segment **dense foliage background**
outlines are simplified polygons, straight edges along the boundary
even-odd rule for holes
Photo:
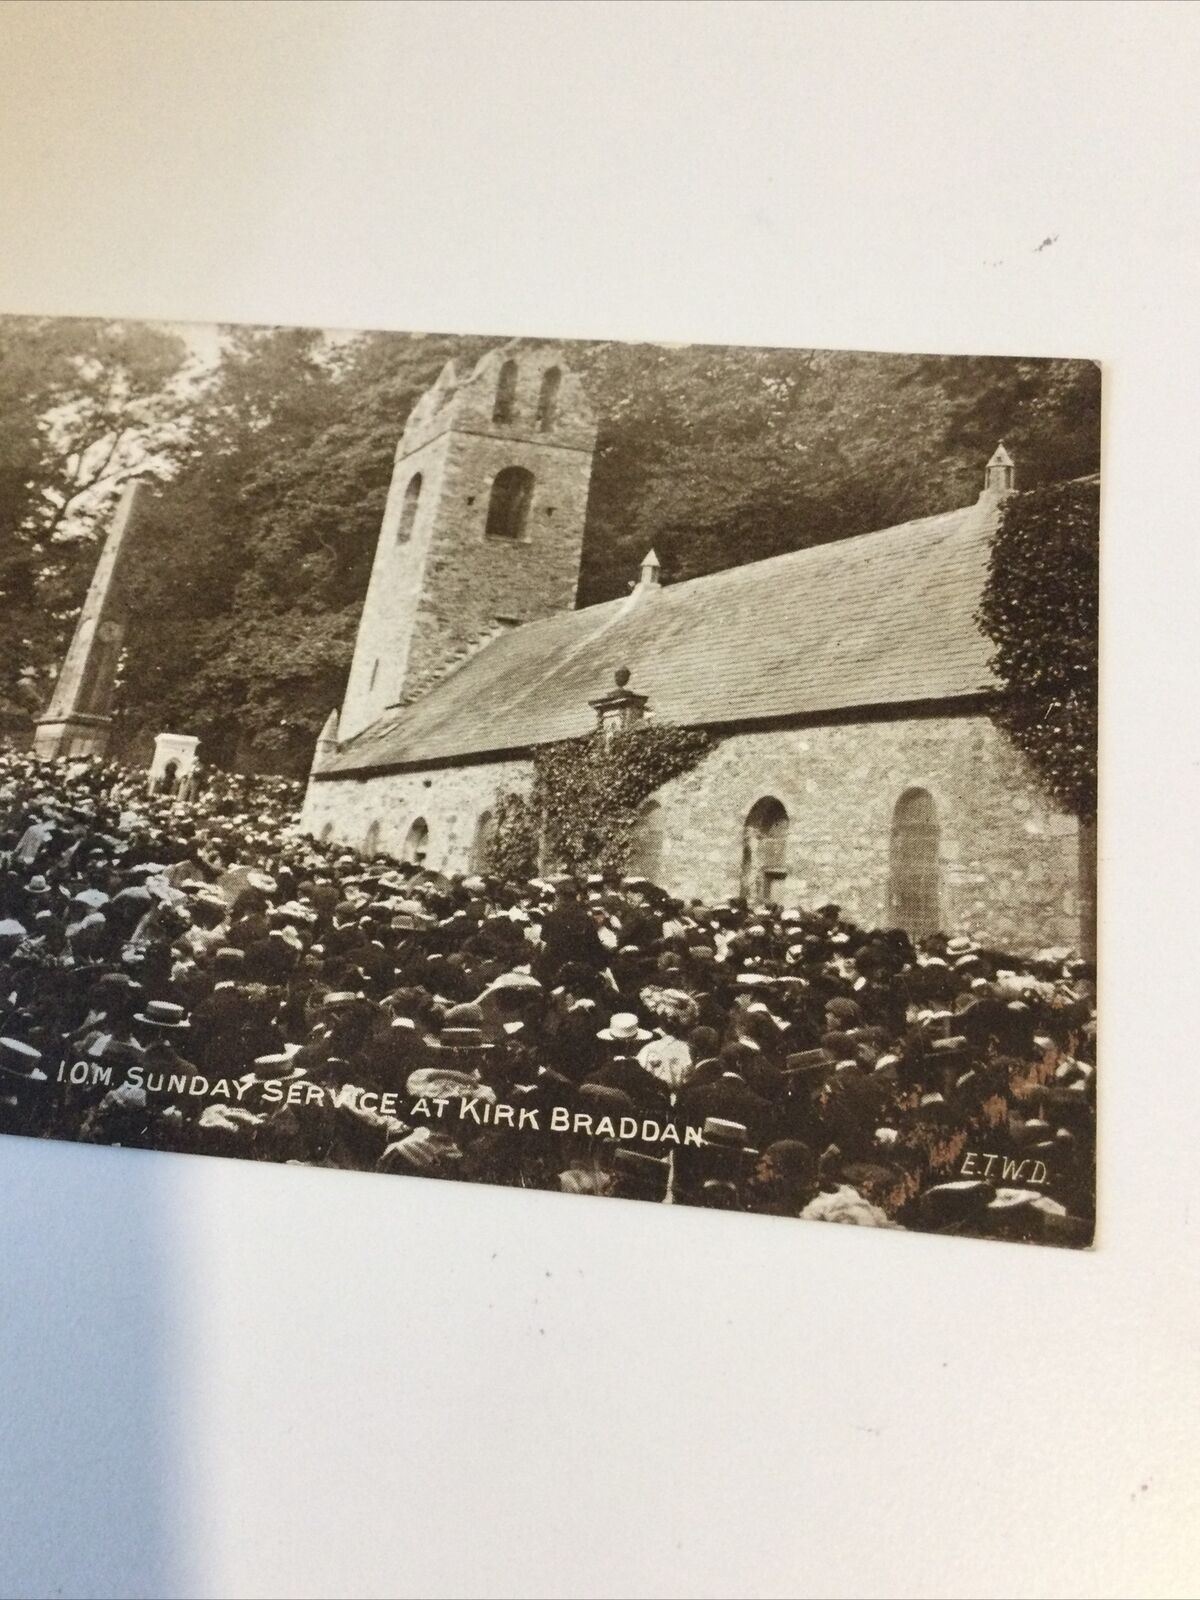
[[[1099,481],[1092,478],[1015,494],[1006,501],[994,543],[988,578],[979,613],[980,624],[996,646],[993,665],[1007,692],[994,714],[1039,771],[1048,788],[1065,808],[1088,821],[1095,818],[1097,783],[1099,634]]]
[[[135,324],[0,318],[0,716],[17,732],[46,700],[116,493],[133,472],[155,476],[162,486],[139,533],[134,615],[121,686],[125,748],[166,726],[201,734],[209,761],[302,773],[327,710],[340,700],[398,438],[410,407],[450,356],[469,365],[497,339],[443,335],[334,336],[280,329],[175,330]],[[962,504],[977,496],[985,460],[1002,437],[1015,457],[1021,485],[1030,489],[1096,471],[1099,461],[1100,372],[1091,363],[609,343],[580,343],[567,353],[586,383],[600,422],[585,540],[580,604],[625,592],[647,547],[656,547],[668,582]]]

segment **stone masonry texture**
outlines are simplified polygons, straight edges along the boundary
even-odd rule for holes
[[[488,354],[462,382],[450,366],[413,411],[399,445],[341,717],[339,737],[346,740],[397,704],[425,691],[446,671],[499,630],[573,608],[576,597],[595,430],[581,387],[553,349],[510,352],[507,347]],[[492,485],[501,469],[516,466],[531,472],[534,485],[522,539],[512,542],[488,538],[485,531]],[[518,376],[511,422],[496,422],[492,416],[501,364],[516,359]],[[555,367],[564,373],[553,420],[540,428],[536,401],[546,371]],[[406,538],[403,526],[406,491],[417,473],[421,479],[415,519]]]
[[[986,715],[950,714],[727,735],[699,765],[660,789],[663,885],[680,897],[715,901],[740,893],[744,819],[758,800],[773,795],[789,813],[782,903],[812,905],[832,899],[866,926],[888,924],[891,832],[895,803],[912,787],[931,794],[938,819],[941,922],[945,932],[971,932],[1022,951],[1050,944],[1080,946],[1078,824],[1044,796],[1026,762]],[[399,856],[414,818],[429,824],[428,866],[468,872],[478,817],[493,806],[497,790],[528,787],[532,763],[518,759],[353,779],[310,783],[302,827],[361,849],[374,822],[377,848]]]

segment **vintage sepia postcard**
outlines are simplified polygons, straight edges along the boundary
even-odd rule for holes
[[[0,319],[0,1119],[7,1134],[342,1168],[1072,1247],[1091,1243],[1096,1206],[1095,851],[1101,370],[1094,362],[12,318]]]

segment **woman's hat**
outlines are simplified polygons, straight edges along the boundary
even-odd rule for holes
[[[632,1013],[618,1013],[611,1016],[609,1026],[598,1031],[597,1037],[605,1041],[627,1043],[639,1042],[644,1044],[654,1038],[651,1032],[640,1027],[637,1016]]]
[[[449,1099],[480,1099],[494,1104],[495,1092],[474,1075],[439,1066],[435,1067],[419,1068],[410,1074],[406,1082],[406,1093],[416,1098]]]
[[[85,888],[75,894],[72,898],[72,904],[85,906],[95,911],[109,902],[109,896],[102,891],[95,888]]]

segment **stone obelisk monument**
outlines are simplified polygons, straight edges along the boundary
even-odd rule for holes
[[[36,724],[34,751],[39,757],[81,757],[104,754],[111,729],[114,691],[119,659],[126,631],[127,615],[122,578],[139,496],[147,492],[137,481],[125,485],[50,701]]]

